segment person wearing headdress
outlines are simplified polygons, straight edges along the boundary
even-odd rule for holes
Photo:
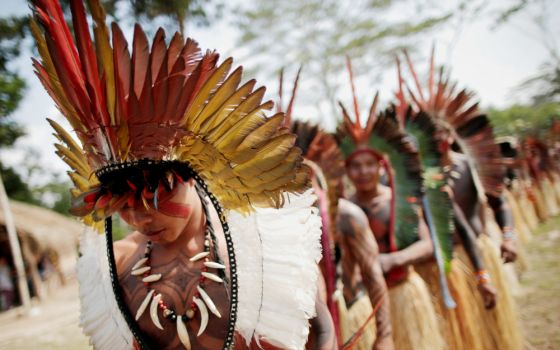
[[[522,345],[522,336],[510,285],[506,282],[504,262],[514,262],[517,255],[513,222],[510,209],[502,196],[505,163],[494,137],[492,127],[487,117],[479,112],[478,103],[471,103],[472,94],[466,90],[455,92],[455,85],[449,83],[449,78],[441,69],[437,81],[434,75],[434,63],[432,54],[427,95],[422,89],[411,61],[407,55],[407,61],[417,89],[416,94],[409,88],[410,97],[416,109],[427,113],[438,127],[437,136],[440,142],[442,160],[448,167],[448,182],[451,188],[457,229],[469,231],[478,236],[477,243],[483,260],[478,259],[475,253],[478,247],[465,250],[458,248],[459,257],[471,273],[476,275],[476,279],[469,279],[469,286],[473,295],[480,294],[479,314],[485,325],[486,332],[481,333],[484,349],[520,349]],[[496,292],[489,283],[490,275],[499,295],[496,301]],[[480,265],[482,261],[485,265],[486,270]]]
[[[380,260],[389,289],[393,330],[393,338],[396,349],[444,349],[445,345],[438,325],[428,289],[424,281],[413,269],[413,265],[430,257],[433,253],[433,247],[419,202],[422,194],[422,184],[421,167],[417,150],[409,137],[401,131],[394,117],[394,110],[388,110],[377,117],[376,110],[378,95],[374,98],[365,127],[360,126],[359,110],[355,94],[350,60],[346,59],[351,81],[355,119],[354,123],[341,103],[343,122],[340,129],[342,137],[340,146],[346,157],[345,165],[347,174],[356,191],[348,198],[360,207],[366,214],[372,231],[380,249]],[[386,173],[387,185],[381,182],[381,169]]]
[[[291,97],[287,106],[285,123],[297,137],[296,145],[303,150],[304,161],[312,170],[312,184],[318,198],[317,205],[321,214],[323,225],[322,246],[324,255],[319,266],[326,282],[322,298],[328,306],[335,325],[336,333],[343,348],[362,349],[394,349],[392,335],[389,302],[386,285],[378,258],[379,251],[368,224],[367,218],[360,208],[351,202],[342,198],[342,181],[345,173],[343,156],[333,136],[327,133],[316,124],[291,119],[301,69],[295,79]],[[283,70],[280,75],[280,100],[277,105],[282,108]]]
[[[98,0],[89,0],[89,7],[94,23],[92,41],[83,3],[79,0],[70,1],[74,35],[69,31],[59,1],[34,0],[32,4],[34,15],[31,26],[42,60],[32,60],[36,74],[77,136],[78,142],[55,121],[49,120],[60,143],[56,145],[57,153],[71,168],[69,174],[73,182],[71,212],[91,227],[81,237],[77,276],[80,284],[81,325],[95,349],[224,349],[228,348],[303,349],[309,332],[309,319],[314,316],[320,251],[321,220],[314,205],[315,197],[308,188],[309,168],[302,163],[301,150],[294,146],[296,136],[281,126],[284,116],[280,113],[267,118],[265,111],[272,108],[272,102],[262,102],[264,88],[256,88],[254,79],[241,85],[242,67],[233,70],[231,57],[218,64],[218,54],[212,51],[202,52],[195,41],[176,34],[167,45],[163,29],[158,30],[151,45],[140,26],[135,26],[131,54],[121,29],[113,23],[110,30],[105,23],[105,13]],[[112,216],[117,214],[132,227],[133,232],[115,243],[112,239]]]
[[[521,211],[522,215],[530,230],[533,231],[537,229],[539,222],[538,208],[537,201],[537,197],[533,189],[533,184],[534,182],[530,174],[526,151],[523,146],[523,142],[520,141],[517,148],[518,152],[517,159],[515,163],[514,172],[515,177],[511,183],[511,190],[523,210]]]
[[[556,196],[552,174],[554,170],[554,163],[550,155],[549,147],[541,140],[534,136],[529,136],[525,138],[525,147],[527,155],[527,160],[530,174],[535,182],[533,189],[537,197],[537,206],[541,220],[545,220],[552,216],[556,216],[560,211]]]
[[[528,268],[528,261],[526,247],[532,236],[531,231],[522,212],[524,210],[530,211],[533,206],[521,209],[519,202],[513,192],[519,184],[520,164],[517,138],[511,137],[505,137],[497,138],[496,141],[500,147],[501,154],[507,161],[507,171],[504,180],[504,187],[503,194],[511,209],[514,225],[518,239],[518,255],[515,263],[517,268],[521,272],[525,272]]]

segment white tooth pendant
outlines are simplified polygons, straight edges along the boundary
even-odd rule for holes
[[[150,282],[148,283],[154,282],[160,280],[162,275],[160,274],[154,274],[147,276],[142,279],[142,282]]]
[[[158,313],[157,315],[159,301],[160,301],[162,296],[161,294],[157,294],[152,300],[152,302],[150,306],[150,315],[151,319],[155,326],[161,330],[163,330],[163,328],[159,320]]]
[[[206,272],[201,272],[202,276],[203,276],[213,281],[220,283],[224,282],[223,281],[221,278],[214,274]]]
[[[178,315],[176,320],[177,328],[177,333],[181,342],[183,345],[187,350],[191,350],[191,345],[188,333],[185,325],[181,315]]]
[[[143,257],[145,258],[140,259],[132,268],[131,270],[135,270],[139,268],[140,267],[141,267],[147,262],[148,258],[147,257]]]
[[[190,258],[189,261],[194,262],[206,257],[209,256],[210,252],[201,252]]]
[[[217,309],[214,303],[208,294],[199,286],[197,286],[197,289],[208,308],[213,314],[219,318],[221,318],[221,315]]]
[[[197,306],[200,312],[201,316],[201,322],[197,337],[201,335],[205,330],[207,326],[209,317],[207,308],[203,301],[196,297],[193,297],[193,301]]]
[[[146,267],[141,267],[137,269],[132,270],[131,274],[135,276],[141,275],[145,273],[146,272],[147,272],[152,268],[149,266],[144,266]]]
[[[207,267],[217,269],[224,269],[227,267],[224,265],[216,262],[208,261],[209,262],[204,262],[204,265]]]
[[[148,293],[138,309],[135,318],[135,319],[137,322],[146,309],[155,291],[154,290],[150,290],[150,292]]]

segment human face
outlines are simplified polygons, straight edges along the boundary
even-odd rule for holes
[[[163,244],[172,243],[178,240],[189,229],[189,224],[193,222],[193,217],[200,214],[200,201],[194,187],[194,180],[190,180],[184,183],[177,183],[172,196],[158,204],[158,211],[152,205],[148,209],[140,202],[131,207],[127,206],[118,212],[123,220],[138,232],[149,240]],[[180,216],[168,209],[172,207],[180,206],[181,210]]]
[[[349,178],[352,182],[358,192],[366,192],[374,190],[377,186],[379,181],[379,164],[375,156],[367,152],[360,152],[352,157],[348,163],[347,168],[347,173]]]

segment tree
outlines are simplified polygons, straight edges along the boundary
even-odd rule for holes
[[[535,134],[541,131],[548,131],[550,127],[552,118],[560,116],[560,103],[547,103],[536,106],[515,105],[502,110],[494,109],[487,110],[488,115],[492,122],[496,135],[501,136],[514,135]]]
[[[344,56],[348,55],[352,59],[356,76],[365,73],[371,82],[378,79],[381,69],[393,63],[395,53],[402,48],[413,46],[418,40],[418,34],[424,33],[444,23],[451,18],[452,11],[423,5],[432,2],[413,0],[400,1],[382,0],[356,1],[324,0],[282,1],[277,0],[263,0],[249,5],[242,10],[237,24],[241,32],[240,44],[249,48],[249,58],[255,68],[271,76],[276,75],[282,66],[295,66],[304,65],[303,82],[309,86],[304,89],[314,91],[314,100],[309,102],[315,106],[320,106],[320,113],[339,113],[336,104],[339,88],[348,86],[344,65]],[[367,94],[374,94],[370,89]]]
[[[4,147],[12,145],[18,137],[23,136],[23,129],[13,121],[9,119],[10,114],[16,109],[20,102],[26,87],[24,80],[15,72],[11,71],[8,66],[10,61],[19,56],[22,42],[28,32],[27,27],[27,17],[10,17],[8,18],[0,18],[0,147]]]
[[[533,32],[525,31],[524,34],[531,36],[543,46],[548,53],[548,57],[543,62],[540,67],[539,72],[525,80],[517,89],[521,91],[527,91],[531,93],[533,105],[539,105],[557,102],[560,103],[560,50],[557,33],[552,27],[557,19],[552,8],[555,4],[552,0],[518,0],[499,13],[496,22],[496,26],[506,25],[516,20],[516,16],[523,13],[528,15],[531,19],[533,28]]]
[[[0,148],[12,146],[18,138],[24,134],[23,128],[12,120],[10,118],[11,113],[16,110],[23,96],[26,86],[24,80],[15,72],[10,70],[9,62],[20,55],[22,42],[28,32],[27,27],[28,21],[26,17],[10,17],[8,18],[0,18]],[[30,202],[34,200],[31,191],[27,185],[19,176],[15,170],[5,165],[0,160],[0,169],[5,185],[6,192],[10,197]]]
[[[217,1],[213,1],[213,7],[212,2],[201,0],[129,0],[135,17],[141,19],[147,19],[149,22],[157,17],[169,17],[179,26],[179,30],[181,34],[185,35],[185,27],[188,22],[192,21],[195,25],[202,26],[208,25],[213,18],[219,16],[223,5]]]

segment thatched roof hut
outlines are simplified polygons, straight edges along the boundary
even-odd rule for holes
[[[75,220],[44,208],[11,200],[10,203],[13,219],[19,239],[24,260],[31,274],[44,257],[48,256],[62,280],[74,275],[75,266],[77,258],[79,236],[83,229],[82,224]],[[10,255],[4,213],[0,209],[0,253],[4,255]]]

